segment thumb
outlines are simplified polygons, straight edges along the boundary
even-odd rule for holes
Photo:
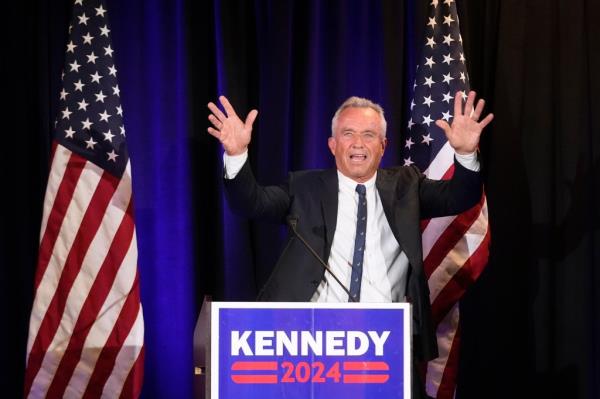
[[[254,122],[258,114],[258,111],[256,110],[251,110],[248,115],[245,122],[245,128],[247,129],[251,129]]]
[[[440,119],[435,121],[436,126],[437,126],[443,130],[444,130],[445,134],[448,136],[451,131],[451,127],[450,126],[445,120]]]

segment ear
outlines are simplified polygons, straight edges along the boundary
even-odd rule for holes
[[[384,153],[387,146],[387,138],[384,137],[382,141],[382,157]]]
[[[335,137],[330,136],[328,139],[328,146],[332,154],[335,156],[335,151],[337,142],[335,138]]]

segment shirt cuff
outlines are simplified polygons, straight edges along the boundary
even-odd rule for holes
[[[244,153],[237,155],[231,156],[224,152],[223,154],[223,158],[225,174],[225,179],[234,179],[244,165],[248,158],[248,152],[247,149]]]
[[[476,152],[475,152],[468,154],[459,154],[455,152],[455,156],[458,162],[464,167],[472,171],[478,172],[480,169],[480,164],[477,158],[477,156]]]

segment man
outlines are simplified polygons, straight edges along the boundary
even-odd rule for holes
[[[351,97],[342,104],[332,119],[332,135],[328,140],[328,146],[335,158],[336,170],[316,170],[292,172],[284,185],[263,187],[257,184],[247,160],[252,126],[259,112],[252,110],[243,123],[225,96],[220,98],[225,114],[214,103],[209,103],[211,127],[207,131],[221,141],[225,151],[225,187],[230,208],[244,216],[283,222],[291,215],[295,218],[297,231],[329,266],[333,274],[324,272],[324,268],[306,249],[300,241],[291,237],[269,279],[259,294],[259,299],[268,301],[377,302],[407,301],[413,304],[413,350],[416,361],[424,362],[437,357],[437,346],[430,313],[429,291],[423,269],[420,224],[421,219],[457,214],[475,205],[481,197],[482,186],[476,152],[482,130],[493,118],[492,113],[479,122],[485,101],[479,100],[475,106],[475,92],[470,92],[463,108],[461,92],[455,95],[453,124],[438,119],[435,124],[444,130],[450,145],[455,149],[455,172],[450,181],[436,181],[425,178],[416,167],[378,168],[387,144],[385,114],[380,106],[366,99]],[[335,282],[334,274],[342,283]]]

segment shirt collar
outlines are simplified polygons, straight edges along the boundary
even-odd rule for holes
[[[363,184],[366,188],[368,192],[374,188],[377,176],[377,170],[375,173],[370,179],[363,183],[359,183],[343,174],[338,170],[337,171],[339,186],[340,191],[346,191],[354,193],[358,184]]]

